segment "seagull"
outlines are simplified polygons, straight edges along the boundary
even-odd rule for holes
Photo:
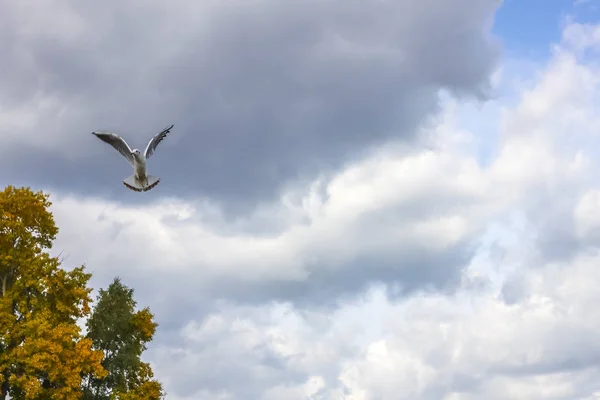
[[[160,183],[160,179],[146,173],[146,162],[154,153],[158,145],[170,132],[174,125],[172,125],[156,135],[149,141],[143,154],[137,149],[132,150],[124,139],[116,134],[111,132],[100,132],[96,131],[91,133],[101,140],[109,144],[114,148],[130,163],[134,170],[134,174],[123,180],[123,184],[130,189],[138,192],[150,190]]]

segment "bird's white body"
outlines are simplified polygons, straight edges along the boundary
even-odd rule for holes
[[[131,150],[126,142],[116,134],[107,132],[91,132],[105,142],[111,145],[129,161],[133,168],[134,174],[123,180],[123,184],[130,189],[138,192],[147,191],[155,187],[160,181],[160,179],[151,175],[147,174],[147,167],[146,169],[147,160],[153,153],[159,143],[166,137],[173,125],[153,137],[148,144],[143,154],[137,149]]]
[[[133,159],[134,157],[134,169],[136,177],[136,178],[140,179],[144,179],[146,176],[146,161],[144,156],[140,154],[136,154],[134,149]]]
[[[160,182],[159,178],[147,174],[146,167],[146,158],[140,153],[136,153],[137,149],[132,152],[133,158],[133,164],[134,174],[123,181],[124,185],[130,189],[136,191],[147,191],[153,188]]]

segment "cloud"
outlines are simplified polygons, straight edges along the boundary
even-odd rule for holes
[[[383,287],[375,287],[354,301],[346,303],[333,312],[308,310],[283,303],[252,307],[223,304],[200,322],[190,321],[180,332],[180,342],[176,345],[154,348],[153,354],[161,375],[168,376],[169,387],[177,388],[176,399],[208,398],[211,393],[232,399],[245,398],[270,399],[283,394],[293,399],[436,399],[595,399],[600,388],[598,384],[600,353],[596,338],[600,315],[598,311],[598,251],[591,255],[580,255],[568,262],[548,263],[523,268],[513,276],[506,262],[500,270],[504,277],[496,283],[521,281],[520,295],[508,303],[503,297],[503,286],[488,286],[484,290],[464,288],[453,295],[431,294],[413,296],[393,301]],[[509,244],[498,238],[507,252],[506,258],[516,257],[532,243]],[[474,262],[468,267],[470,274],[483,273],[491,260],[483,255],[484,266]],[[183,369],[188,373],[173,374],[168,371]]]
[[[270,399],[276,393],[295,399],[450,399],[552,399],[595,398],[600,354],[596,334],[600,318],[596,305],[598,301],[597,269],[598,255],[580,257],[571,264],[541,265],[523,274],[531,290],[516,304],[505,304],[496,289],[477,292],[467,290],[452,296],[434,294],[410,297],[399,302],[391,301],[381,288],[376,288],[354,303],[346,304],[333,313],[307,311],[282,304],[252,308],[224,306],[204,319],[202,323],[190,322],[181,331],[181,343],[177,346],[157,348],[153,354],[161,375],[167,376],[177,399],[204,398],[195,391],[199,389],[232,398]],[[177,368],[188,372],[176,374],[168,373]]]
[[[346,225],[338,237],[344,246],[332,247],[332,254],[345,254],[341,249],[355,249],[358,242],[370,255],[386,253],[380,248],[370,248],[368,239],[377,232],[389,233],[386,223],[412,231],[411,238],[419,238],[418,229],[435,211],[461,217],[467,222],[460,231],[475,248],[458,266],[452,291],[417,290],[398,296],[396,284],[406,284],[406,277],[370,285],[354,297],[342,299],[334,309],[295,301],[294,295],[252,305],[231,297],[185,322],[174,341],[153,347],[152,358],[160,361],[159,374],[166,377],[174,398],[296,398],[364,400],[369,399],[595,399],[599,397],[600,351],[596,339],[600,316],[598,312],[598,206],[597,171],[598,124],[596,55],[580,50],[568,37],[569,29],[593,30],[589,27],[567,26],[564,40],[556,47],[552,58],[521,89],[515,101],[499,99],[487,105],[498,108],[496,123],[497,139],[493,154],[485,167],[478,161],[477,149],[488,145],[478,132],[461,129],[462,104],[447,103],[443,116],[430,134],[435,150],[387,151],[389,158],[410,165],[411,174],[395,174],[380,154],[351,167],[331,180],[328,194],[337,182],[355,182],[341,198],[348,199],[342,209],[363,227],[365,237],[352,243],[343,242],[353,235]],[[404,210],[415,226],[395,223],[393,210]],[[392,253],[398,272],[406,266],[405,253]],[[369,231],[367,221],[373,221],[376,209],[389,215],[375,220],[379,229]],[[430,213],[409,206],[405,199],[418,193],[416,202]],[[411,179],[420,190],[412,192],[398,183]],[[441,225],[436,225],[434,243],[444,243]],[[420,179],[423,170],[437,171],[434,180]],[[433,281],[440,278],[445,264],[437,261]],[[352,271],[348,259],[342,259],[339,272]],[[365,174],[373,164],[381,167],[376,174]],[[187,375],[170,373],[184,364]],[[323,204],[336,204],[335,196],[330,195]],[[386,180],[387,174],[403,177],[397,181]],[[357,184],[366,175],[369,187]],[[364,201],[363,193],[373,194],[369,203]],[[376,275],[360,280],[375,283]],[[308,275],[309,288],[318,282]],[[352,215],[353,203],[362,212]],[[382,264],[380,259],[363,267]],[[439,164],[427,164],[428,157]],[[393,248],[402,249],[401,240]],[[403,205],[390,209],[387,204]],[[313,214],[323,218],[331,214]]]
[[[414,139],[415,129],[438,108],[437,93],[442,87],[460,96],[485,96],[500,48],[489,32],[497,1],[452,0],[441,5],[431,0],[415,2],[325,1],[247,1],[147,3],[133,0],[105,7],[59,0],[32,8],[29,2],[1,4],[3,49],[6,64],[0,97],[5,142],[0,170],[26,157],[29,163],[10,175],[15,179],[122,199],[119,181],[130,174],[118,154],[88,134],[94,130],[112,130],[122,134],[134,147],[143,147],[151,136],[168,124],[175,123],[173,135],[165,141],[150,168],[162,179],[162,192],[189,196],[206,195],[218,199],[233,212],[247,212],[260,201],[277,199],[291,178],[309,180],[318,172],[334,171],[389,140]],[[130,196],[132,203],[142,198]]]
[[[452,290],[462,281],[461,269],[468,263],[489,218],[503,212],[512,199],[497,188],[493,176],[488,176],[473,157],[459,149],[468,137],[454,128],[452,108],[440,116],[438,127],[427,134],[437,140],[435,150],[411,149],[404,146],[380,152],[353,165],[338,174],[284,194],[278,203],[266,203],[249,217],[231,221],[224,219],[222,210],[214,203],[164,199],[147,206],[135,206],[88,197],[55,195],[53,212],[64,226],[82,225],[90,228],[82,238],[76,229],[62,233],[57,249],[67,248],[74,258],[90,264],[106,266],[101,274],[147,275],[152,277],[152,294],[166,294],[176,290],[184,293],[199,292],[195,301],[203,303],[215,297],[254,302],[278,300],[325,306],[335,305],[340,297],[349,296],[367,288],[373,281],[397,285],[400,295],[420,289]],[[266,213],[271,219],[272,230],[258,233],[256,228],[267,226]]]
[[[444,6],[403,2],[319,2],[289,2],[284,6],[265,0],[251,3],[151,3],[122,2],[110,13],[94,6],[55,2],[51,21],[45,8],[30,9],[21,3],[2,4],[0,30],[14,41],[0,43],[8,58],[9,84],[2,90],[0,120],[10,129],[0,162],[0,178],[45,188],[52,193],[53,210],[61,230],[55,249],[67,253],[69,266],[85,262],[94,274],[92,285],[102,288],[116,275],[135,288],[138,304],[151,306],[161,326],[147,356],[172,399],[445,399],[600,399],[597,295],[600,194],[597,181],[600,116],[598,105],[598,26],[567,22],[549,61],[524,64],[507,61],[496,71],[497,47],[487,33],[497,3],[454,0]],[[88,130],[110,128],[143,143],[151,131],[173,121],[177,129],[153,162],[164,189],[147,201],[121,188],[119,154],[86,137]],[[14,173],[1,166],[25,154],[32,164]],[[500,96],[478,103],[489,82]]]

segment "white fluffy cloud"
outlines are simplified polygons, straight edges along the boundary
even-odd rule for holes
[[[420,286],[433,282],[442,285],[459,276],[460,264],[440,260],[447,254],[462,251],[484,228],[489,218],[506,209],[512,198],[478,164],[475,156],[460,150],[467,133],[458,131],[450,111],[440,116],[439,124],[431,133],[440,150],[399,148],[383,151],[348,168],[328,180],[316,181],[304,191],[297,189],[282,196],[280,203],[263,206],[245,220],[223,223],[219,208],[206,202],[185,203],[176,199],[164,199],[150,206],[109,203],[101,199],[54,195],[54,213],[63,226],[88,226],[84,239],[78,230],[65,228],[58,245],[89,264],[121,267],[126,264],[132,273],[181,274],[189,282],[195,282],[198,288],[215,287],[215,282],[236,281],[249,290],[255,285],[286,282],[297,283],[309,291],[315,275],[321,275],[324,285],[333,287],[338,279],[352,280],[353,269],[360,268],[369,280],[390,277],[409,286]],[[255,231],[266,222],[278,227],[272,232],[259,235]],[[369,259],[381,262],[382,267],[356,264]]]
[[[265,204],[247,219],[224,223],[219,207],[204,198],[193,204],[167,198],[149,206],[131,206],[58,193],[53,196],[54,211],[62,233],[56,247],[71,254],[71,262],[86,262],[101,282],[119,274],[135,287],[148,276],[162,279],[140,302],[160,310],[159,323],[177,308],[182,319],[174,319],[150,354],[159,378],[164,381],[171,399],[337,399],[356,400],[397,399],[600,399],[599,301],[600,297],[600,195],[597,178],[600,137],[599,64],[600,27],[569,23],[550,60],[515,93],[516,102],[499,98],[485,106],[496,119],[479,124],[474,106],[448,100],[437,121],[427,129],[433,148],[388,147],[332,176],[290,191],[276,204]],[[240,304],[236,291],[257,292],[280,285],[311,293],[317,285],[336,298],[340,279],[349,282],[365,280],[360,298],[342,301],[335,307],[303,306],[296,293],[274,292],[252,305]],[[196,311],[193,298],[207,299],[203,291],[223,299]],[[505,91],[513,78],[498,74],[496,84]],[[438,292],[423,290],[433,286],[452,290]],[[492,153],[482,160],[481,149],[491,149]],[[413,288],[399,297],[397,288]],[[273,227],[267,232],[258,232],[263,224]],[[368,286],[380,280],[389,285]]]

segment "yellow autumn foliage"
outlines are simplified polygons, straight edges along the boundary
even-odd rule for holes
[[[146,342],[151,340],[155,332],[157,325],[153,320],[153,315],[147,307],[143,309],[138,311],[133,315],[132,322],[134,327],[136,331],[139,335],[139,341]]]
[[[116,392],[111,395],[111,400],[160,400],[164,395],[161,384],[153,378],[153,374],[150,365],[142,362],[138,371],[139,375],[134,378],[135,382],[127,392]]]
[[[17,188],[9,186],[0,195],[0,379],[1,385],[0,398],[4,398],[8,392],[13,399],[35,400],[42,399],[65,400],[81,400],[81,382],[83,374],[91,374],[99,379],[107,375],[101,364],[103,352],[93,350],[91,341],[83,337],[76,323],[79,318],[86,317],[90,311],[90,288],[86,287],[91,276],[82,267],[67,271],[61,268],[58,258],[50,256],[48,252],[58,231],[49,208],[51,204],[44,192],[34,192],[27,188]]]

